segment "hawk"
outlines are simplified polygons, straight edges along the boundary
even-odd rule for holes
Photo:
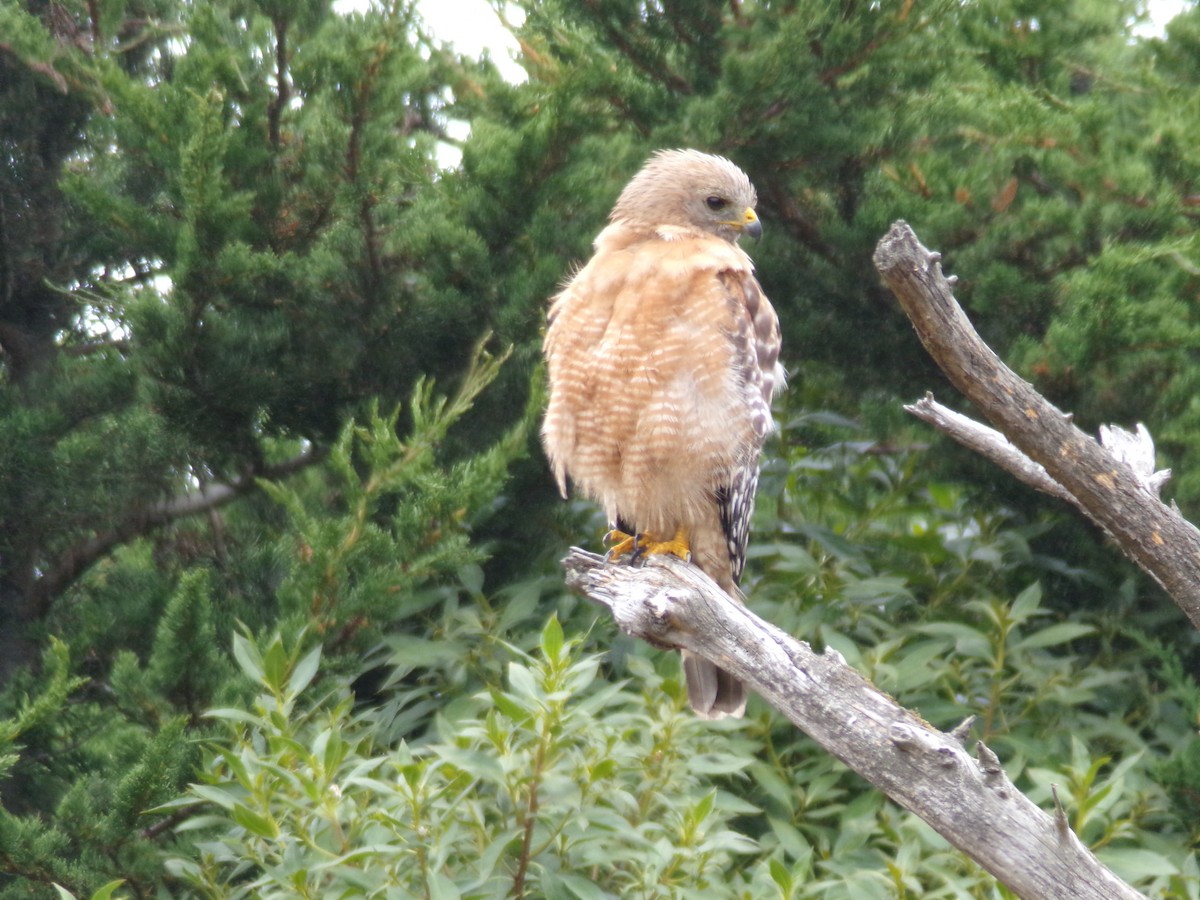
[[[696,564],[737,602],[763,443],[774,426],[770,410],[771,396],[783,385],[778,318],[755,277],[752,261],[736,244],[740,236],[761,237],[754,187],[742,170],[726,159],[692,150],[669,150],[656,153],[621,192],[606,228],[595,239],[593,256],[552,301],[544,346],[549,378],[549,400],[542,430],[543,443],[561,492],[566,496],[568,481],[602,506],[612,525],[610,554],[673,553]],[[744,686],[711,662],[684,651],[683,662],[690,704],[705,718],[743,715],[746,699]]]

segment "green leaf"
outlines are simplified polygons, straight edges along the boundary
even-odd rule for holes
[[[432,900],[460,900],[461,893],[453,881],[447,876],[438,872],[430,872],[427,878],[428,897]]]
[[[511,849],[511,845],[523,834],[523,828],[513,827],[489,835],[490,844],[479,856],[477,871],[481,880],[489,878],[492,874],[501,858],[507,856]]]
[[[700,823],[704,821],[712,812],[716,797],[715,790],[709,792],[701,798],[692,808],[692,816],[695,822]]]
[[[943,621],[929,623],[919,626],[918,630],[922,633],[939,637],[946,637],[953,640],[956,654],[982,659],[990,658],[991,642],[986,634],[976,628],[957,622]]]
[[[1014,651],[1035,649],[1055,646],[1094,633],[1096,629],[1092,626],[1075,623],[1065,622],[1048,626],[1016,642],[1012,647]]]
[[[390,664],[405,673],[417,668],[435,666],[462,658],[468,650],[461,643],[443,638],[432,640],[428,638],[409,635],[392,635],[386,641],[391,652],[388,660]]]
[[[611,895],[598,886],[595,882],[580,875],[567,872],[561,872],[557,874],[561,882],[577,900],[609,900]]]
[[[504,770],[495,757],[485,752],[481,751],[449,746],[439,746],[436,750],[439,757],[459,769],[476,778],[498,784],[504,784]]]
[[[192,793],[225,809],[232,810],[237,804],[235,797],[228,791],[212,786],[200,784],[192,784],[188,787]]]
[[[196,815],[190,817],[177,826],[174,831],[181,834],[197,831],[207,831],[227,827],[230,821],[222,815]]]
[[[571,900],[573,893],[568,890],[561,873],[539,866],[539,876],[537,880],[540,894],[547,900]]]
[[[775,767],[755,761],[749,768],[751,775],[761,791],[784,811],[790,814],[793,810],[796,802],[796,787],[781,776]]]
[[[905,690],[911,690],[922,686],[939,675],[943,662],[950,647],[950,642],[943,640],[930,640],[917,642],[903,648],[898,659],[894,662],[895,682],[898,687]]]
[[[251,833],[272,840],[279,836],[279,828],[273,819],[266,815],[261,814],[241,804],[235,804],[231,811],[231,816],[236,823]]]
[[[514,721],[521,721],[528,718],[530,711],[520,704],[507,694],[493,689],[489,693],[493,706],[501,713]]]
[[[221,708],[207,711],[203,714],[205,718],[222,719],[241,722],[247,724],[256,726],[261,725],[263,721],[261,717],[252,714],[240,709],[232,708]]]
[[[806,576],[817,575],[820,571],[820,565],[808,551],[799,544],[776,542],[756,548],[752,543],[748,556],[754,557],[760,554],[771,557],[769,564],[772,571]]]
[[[117,879],[107,883],[101,887],[92,894],[91,900],[110,900],[115,890],[125,883],[125,879]]]
[[[235,631],[233,635],[232,646],[234,657],[242,671],[253,681],[257,683],[262,683],[264,673],[262,659],[257,648],[249,638]]]
[[[541,647],[544,657],[547,661],[554,662],[559,660],[562,653],[564,642],[564,633],[556,615],[552,615],[547,622],[541,633]]]
[[[711,775],[725,775],[741,771],[751,765],[755,761],[751,757],[727,753],[719,753],[713,752],[694,755],[687,760],[687,765],[690,771],[698,774]]]
[[[700,848],[701,852],[725,851],[737,854],[754,854],[761,850],[759,843],[750,837],[729,829],[722,829],[716,831],[704,840]]]
[[[881,605],[896,600],[911,600],[912,596],[906,585],[906,579],[902,576],[877,576],[868,578],[848,580],[843,588],[843,596],[846,602],[856,605]]]
[[[791,823],[775,817],[769,817],[768,821],[772,831],[778,840],[781,848],[792,860],[802,861],[811,857],[812,849],[809,843],[795,826]]]
[[[540,699],[542,694],[532,673],[528,668],[516,662],[510,662],[508,666],[508,678],[511,689],[515,694],[532,699]]]
[[[287,690],[289,696],[294,697],[299,696],[312,680],[318,670],[322,653],[322,646],[318,644],[296,664],[288,681]]]
[[[282,692],[285,688],[287,673],[289,665],[288,652],[281,639],[277,634],[271,641],[262,659],[263,667],[263,682],[272,692]]]
[[[783,862],[776,857],[771,857],[768,862],[768,869],[772,879],[780,889],[785,896],[789,895],[792,889],[792,877],[790,872]]]
[[[1147,849],[1132,847],[1115,847],[1109,846],[1100,849],[1097,853],[1098,858],[1123,880],[1133,883],[1146,878],[1158,878],[1178,872],[1178,868],[1166,855]]]
[[[1034,582],[1020,592],[1013,602],[1010,611],[1010,618],[1019,623],[1025,620],[1038,612],[1042,598],[1042,590],[1040,582]]]

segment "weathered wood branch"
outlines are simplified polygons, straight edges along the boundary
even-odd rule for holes
[[[1077,499],[1047,474],[1044,468],[1030,459],[1000,433],[936,402],[930,393],[923,398],[904,407],[906,411],[943,432],[960,444],[982,456],[1031,487],[1077,506]]]
[[[1002,433],[937,403],[928,392],[921,400],[904,406],[905,410],[991,462],[1033,488],[1070,503],[1102,529],[1104,525],[1092,517],[1080,500],[1052,478],[1042,466],[1032,460],[1011,443]],[[1153,442],[1143,425],[1139,424],[1136,432],[1129,432],[1117,426],[1100,426],[1100,444],[1117,458],[1129,464],[1143,485],[1156,496],[1171,474],[1170,469],[1158,471],[1154,468]]]
[[[712,660],[735,675],[822,746],[901,805],[913,812],[1023,898],[1076,898],[1080,900],[1117,900],[1142,896],[1106,869],[1072,832],[1061,808],[1053,815],[1045,813],[1013,787],[995,755],[979,741],[975,759],[968,754],[959,735],[939,732],[911,711],[906,710],[847,665],[834,650],[819,654],[735,603],[699,569],[669,556],[651,557],[639,566],[605,562],[603,557],[576,548],[563,560],[569,586],[609,608],[621,629],[656,646],[685,648]]]
[[[942,275],[939,255],[924,248],[906,222],[896,222],[879,243],[874,254],[875,265],[900,302],[925,347],[950,380],[1007,439],[1048,474],[1090,518],[1102,526],[1124,552],[1160,584],[1196,626],[1200,629],[1200,531],[1157,497],[1154,489],[1127,464],[1073,424],[1070,417],[1051,405],[1031,385],[1012,372],[980,338],[953,297],[950,282]]]

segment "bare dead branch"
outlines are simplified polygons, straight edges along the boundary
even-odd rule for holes
[[[905,405],[904,410],[946,434],[960,444],[977,453],[1031,487],[1078,506],[1078,501],[1047,474],[1044,468],[1031,460],[1019,450],[1002,434],[938,403],[927,393],[925,397],[913,404]]]
[[[670,556],[649,557],[642,566],[608,563],[601,556],[574,548],[564,560],[568,586],[609,608],[621,629],[656,646],[687,649],[713,661],[744,682],[828,751],[901,805],[921,818],[1025,900],[1117,900],[1142,896],[1106,869],[1071,831],[1064,817],[1045,813],[1013,787],[994,753],[979,741],[974,759],[965,751],[961,730],[946,735],[898,704],[849,667],[835,650],[819,654],[735,603],[699,569]]]
[[[873,262],[899,300],[925,347],[957,389],[970,399],[991,423],[1073,497],[1084,512],[1104,528],[1125,553],[1157,581],[1196,626],[1200,628],[1200,532],[1172,508],[1164,504],[1124,460],[1119,459],[1072,423],[1071,419],[1043,398],[1030,384],[1013,373],[979,337],[952,295],[951,286],[940,270],[940,256],[924,248],[906,222],[896,222],[877,246]]]

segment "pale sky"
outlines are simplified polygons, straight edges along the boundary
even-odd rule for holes
[[[437,38],[453,44],[458,52],[471,56],[478,56],[486,49],[506,80],[515,83],[525,81],[525,72],[513,59],[517,49],[517,42],[505,28],[489,0],[418,0],[418,9],[422,18]],[[512,24],[519,25],[523,20],[523,13],[509,4],[504,12]]]
[[[514,81],[524,80],[523,70],[511,60],[517,43],[503,27],[489,0],[418,0],[418,5],[422,16],[435,34],[443,40],[454,43],[460,52],[475,56],[487,48],[507,79]],[[1192,0],[1145,0],[1153,18],[1152,24],[1140,30],[1143,35],[1161,34],[1165,24],[1189,6]],[[508,17],[519,25],[521,12],[509,6]],[[355,0],[345,0],[349,6]]]
[[[427,27],[437,39],[452,44],[458,52],[476,57],[486,50],[505,78],[514,83],[526,80],[524,70],[514,60],[517,49],[517,41],[504,27],[492,4],[499,0],[418,0],[418,10]],[[1137,30],[1140,36],[1161,35],[1167,22],[1192,4],[1192,0],[1146,0],[1154,23]],[[442,165],[449,167],[457,164],[459,154],[455,148],[448,147],[439,155]],[[364,7],[369,0],[340,0],[336,7],[343,10]],[[507,3],[505,14],[513,24],[519,24],[523,18],[521,11]],[[456,137],[465,138],[470,129],[466,123],[450,123],[450,130]]]
[[[524,71],[512,60],[517,48],[515,39],[505,29],[489,0],[417,0],[420,14],[434,34],[440,39],[454,44],[461,53],[477,56],[486,48],[508,81],[524,81]],[[1192,0],[1145,0],[1151,13],[1152,23],[1138,30],[1142,36],[1161,35],[1167,22],[1191,5]],[[522,13],[509,4],[505,14],[517,25],[522,19]],[[348,7],[363,0],[343,0]]]
[[[1152,23],[1136,30],[1136,33],[1143,37],[1163,35],[1166,24],[1192,4],[1187,0],[1148,0],[1147,5],[1151,15]]]

